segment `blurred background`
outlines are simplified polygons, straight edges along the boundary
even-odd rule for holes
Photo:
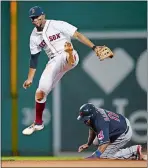
[[[133,130],[133,138],[129,145],[136,144],[142,144],[146,150],[147,134],[147,55],[147,2],[127,2],[100,2],[102,1],[94,2],[46,2],[48,1],[40,2],[11,2],[1,1],[1,7],[2,29],[1,36],[1,48],[2,72],[1,76],[2,86],[2,113],[1,117],[2,123],[2,156],[17,155],[23,156],[52,155],[78,155],[77,150],[80,145],[87,142],[88,132],[88,128],[76,120],[78,114],[78,110],[81,105],[87,102],[91,102],[100,107],[115,111],[124,115],[130,120]],[[94,52],[88,47],[73,39],[74,48],[78,51],[80,58],[79,66],[67,73],[48,97],[46,108],[44,112],[44,117],[45,129],[30,136],[24,136],[21,131],[33,122],[34,118],[34,96],[40,76],[48,60],[44,52],[40,54],[38,69],[32,86],[26,90],[23,89],[22,84],[26,80],[28,72],[30,52],[29,47],[29,39],[33,26],[28,16],[28,12],[31,7],[36,5],[40,6],[44,9],[47,19],[63,20],[72,24],[79,28],[79,31],[83,33],[97,45],[105,45],[111,48],[115,55],[114,59],[108,60],[101,62],[95,56]],[[92,152],[95,148],[91,147],[87,152]]]

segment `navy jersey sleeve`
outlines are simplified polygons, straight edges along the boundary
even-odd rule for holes
[[[101,117],[99,121],[96,122],[96,126],[97,136],[99,142],[99,146],[100,145],[110,142],[109,135],[109,121],[105,121],[103,117]]]

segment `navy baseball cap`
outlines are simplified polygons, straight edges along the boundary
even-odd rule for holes
[[[44,12],[42,8],[38,6],[36,6],[32,7],[29,11],[29,17],[31,18],[32,17],[36,17],[44,14]]]

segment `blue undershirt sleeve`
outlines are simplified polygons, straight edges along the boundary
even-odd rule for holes
[[[38,62],[38,58],[40,54],[40,52],[36,54],[31,54],[30,59],[30,68],[36,69],[37,67]]]

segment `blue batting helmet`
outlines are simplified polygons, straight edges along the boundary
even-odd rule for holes
[[[92,117],[94,116],[95,108],[95,106],[94,105],[90,103],[85,103],[87,104],[83,104],[80,108],[79,111],[79,117],[78,115],[77,120],[82,120],[83,121],[88,120]]]

